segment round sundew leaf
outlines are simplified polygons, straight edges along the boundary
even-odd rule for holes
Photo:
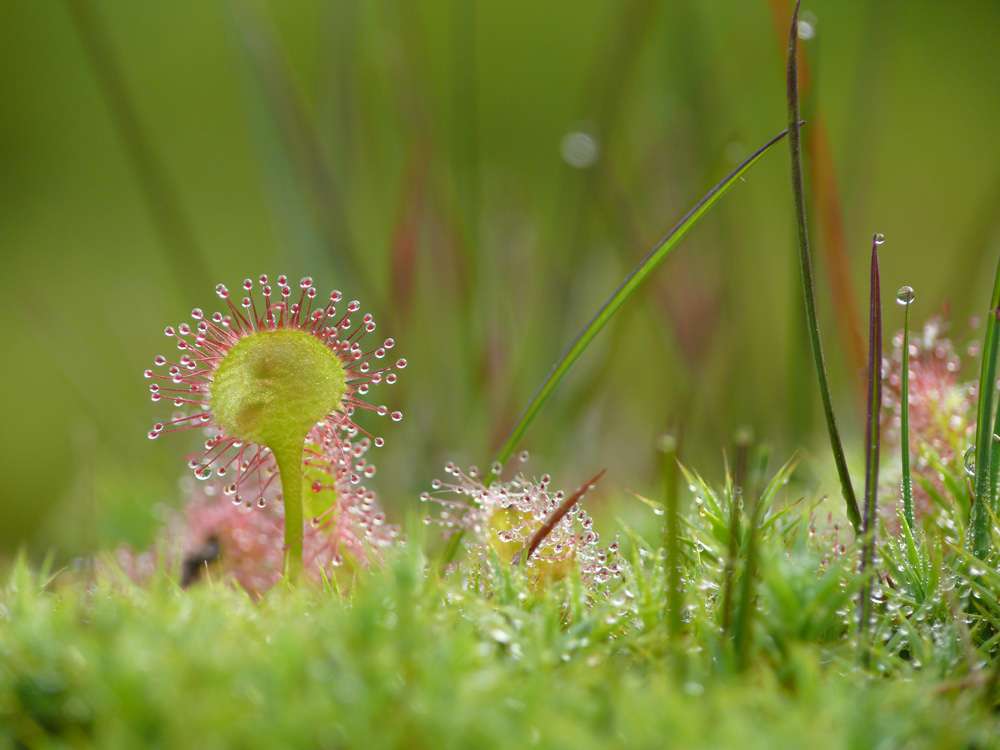
[[[286,329],[253,333],[241,339],[226,355],[214,373],[210,403],[216,422],[232,436],[267,446],[277,454],[287,450],[300,450],[304,437],[314,425],[336,409],[346,391],[346,373],[338,356],[322,342],[305,331]]]

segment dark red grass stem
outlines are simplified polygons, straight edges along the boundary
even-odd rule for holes
[[[565,499],[544,521],[541,526],[532,536],[522,551],[518,552],[512,560],[513,565],[518,565],[522,556],[526,562],[549,534],[568,512],[603,475],[607,469],[603,469],[574,493]]]

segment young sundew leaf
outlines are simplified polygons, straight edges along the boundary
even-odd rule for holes
[[[831,445],[849,520],[857,533],[861,527],[861,518],[835,419],[816,313],[815,292],[807,228],[802,168],[799,110],[797,53],[799,1],[797,0],[791,24],[787,64],[787,89],[791,167],[800,268],[807,323],[821,397]]]
[[[638,287],[669,254],[684,236],[695,224],[767,151],[787,134],[786,129],[770,140],[743,162],[702,198],[632,271],[587,324],[557,362],[511,430],[508,436],[497,452],[495,461],[503,464],[510,458],[527,429],[564,376],[604,326]]]
[[[882,400],[882,333],[878,247],[885,240],[881,234],[876,234],[873,239],[871,265],[870,320],[868,378],[868,407],[866,425],[866,476],[863,525],[861,531],[863,546],[861,565],[861,575],[865,573],[874,563],[875,522],[877,513],[877,494],[880,440],[879,419]],[[871,577],[865,583],[860,600],[859,631],[863,639],[868,624],[873,586]]]

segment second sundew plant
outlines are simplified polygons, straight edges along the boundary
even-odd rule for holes
[[[361,431],[352,419],[356,409],[369,409],[398,421],[403,414],[364,400],[372,384],[396,382],[396,370],[406,367],[405,359],[385,361],[394,341],[390,338],[366,349],[361,342],[377,328],[370,314],[356,317],[361,304],[353,300],[338,310],[343,297],[337,290],[319,304],[311,278],[303,278],[295,295],[285,276],[279,276],[274,286],[260,276],[262,305],[253,296],[254,281],[245,279],[240,307],[233,303],[227,288],[220,283],[215,290],[229,311],[208,316],[199,308],[192,311],[194,323],[164,329],[181,353],[175,362],[157,355],[156,370],[146,370],[153,401],[168,400],[181,409],[168,420],[155,425],[148,435],[152,439],[169,432],[203,428],[208,434],[203,451],[188,462],[198,480],[218,477],[235,505],[264,507],[277,478],[284,512],[284,573],[294,581],[302,567],[305,497],[333,487],[337,479],[353,472],[354,457],[350,442]],[[371,440],[380,447],[385,440],[379,435]]]
[[[441,510],[435,515],[428,515],[425,520],[443,528],[446,534],[456,535],[462,532],[468,562],[475,568],[469,574],[480,588],[487,588],[495,565],[523,565],[532,584],[540,587],[571,575],[580,578],[589,596],[603,596],[621,585],[630,565],[620,556],[618,539],[602,547],[593,520],[582,507],[583,496],[599,479],[603,471],[571,495],[551,489],[551,476],[545,474],[536,483],[519,474],[508,482],[492,481],[487,487],[475,466],[465,472],[450,462],[444,469],[452,478],[446,481],[435,480],[432,485],[434,493],[422,493],[421,501],[435,501]],[[501,467],[494,467],[489,477],[499,473]],[[528,454],[522,453],[519,459],[526,460]]]

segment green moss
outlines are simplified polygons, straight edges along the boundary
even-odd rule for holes
[[[658,626],[609,629],[605,624],[611,606],[575,611],[567,624],[562,590],[534,594],[518,580],[488,599],[453,582],[427,578],[417,543],[406,557],[390,561],[389,570],[359,577],[350,601],[322,589],[274,590],[259,602],[217,580],[182,591],[165,575],[140,589],[110,571],[89,587],[62,576],[49,586],[21,566],[2,582],[0,597],[0,747],[71,747],[218,748],[325,747],[349,748],[670,747],[700,748],[993,747],[1000,723],[975,687],[950,689],[929,664],[924,671],[900,665],[898,674],[870,677],[852,670],[848,651],[783,640],[787,654],[759,652],[752,668],[738,677],[723,672],[710,650],[692,652],[686,675],[674,677]]]

